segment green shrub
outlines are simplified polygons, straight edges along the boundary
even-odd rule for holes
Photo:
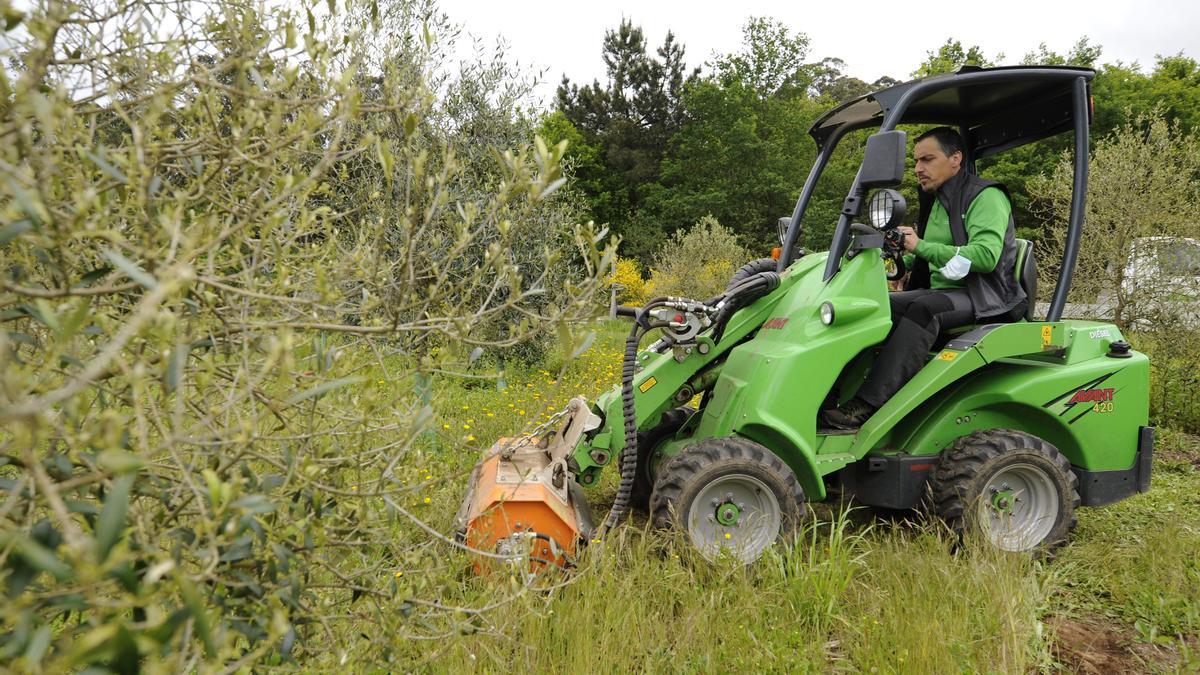
[[[1168,426],[1193,434],[1200,433],[1200,375],[1196,368],[1197,356],[1200,352],[1200,330],[1167,325],[1160,329],[1145,329],[1130,333],[1129,339],[1136,349],[1147,354],[1151,364],[1150,393],[1150,415],[1152,423],[1159,426]]]
[[[648,298],[663,296],[679,296],[703,300],[722,292],[732,275],[747,259],[747,254],[732,232],[724,227],[713,217],[707,215],[688,230],[677,230],[655,256],[646,294]]]
[[[507,76],[495,70],[446,77],[437,35],[453,28],[420,2],[322,4],[297,11],[232,0],[174,5],[115,2],[40,5],[25,17],[4,5],[8,28],[0,49],[0,319],[0,662],[20,670],[77,671],[96,666],[120,671],[242,669],[323,655],[337,622],[358,611],[413,612],[408,597],[437,595],[435,584],[420,573],[431,559],[429,535],[417,525],[418,491],[463,456],[435,461],[432,422],[441,373],[463,369],[488,349],[509,349],[592,313],[594,294],[612,256],[589,226],[572,226],[573,205],[557,201],[562,151],[522,133],[533,127],[467,83],[490,87]],[[452,611],[423,608],[410,630],[426,638],[457,622]],[[483,140],[462,125],[473,120],[497,131]]]

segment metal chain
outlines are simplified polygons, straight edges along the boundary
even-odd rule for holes
[[[566,408],[556,413],[525,435],[521,437],[509,441],[500,452],[501,459],[510,460],[516,449],[527,442],[540,437],[544,432],[573,411],[572,407],[569,403]]]

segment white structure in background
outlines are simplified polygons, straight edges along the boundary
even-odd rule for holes
[[[1126,305],[1131,309],[1127,313],[1137,322],[1173,320],[1192,326],[1200,324],[1200,239],[1164,236],[1140,237],[1133,242],[1123,276],[1122,288]]]
[[[1123,316],[1137,324],[1173,320],[1192,326],[1200,325],[1200,239],[1168,236],[1137,237],[1132,243],[1121,279],[1121,298],[1124,302]],[[1063,318],[1094,319],[1113,319],[1119,303],[1116,292],[1108,291],[1100,294],[1094,303],[1068,303],[1064,309]],[[1048,303],[1038,303],[1038,314],[1043,317],[1048,308]],[[1116,270],[1110,266],[1110,273],[1114,279]]]
[[[1138,238],[1134,241],[1125,269],[1123,286],[1127,297],[1136,299],[1141,295],[1152,296],[1156,301],[1175,302],[1200,302],[1200,240],[1191,238],[1160,236]]]

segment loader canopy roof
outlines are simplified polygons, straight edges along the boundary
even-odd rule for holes
[[[848,101],[818,119],[808,131],[820,148],[837,132],[880,126],[885,116],[904,98],[908,97],[900,124],[939,124],[963,129],[971,158],[978,159],[1066,131],[1072,128],[1072,88],[1074,80],[1082,76],[1090,80],[1094,73],[1091,69],[1063,66],[1022,66],[991,68],[965,66],[956,72],[898,84]]]
[[[879,128],[866,145],[868,152],[874,138],[876,153],[864,153],[864,161],[850,186],[831,241],[823,279],[828,282],[837,274],[851,239],[851,219],[860,213],[870,187],[898,186],[904,163],[904,133],[896,129],[900,125],[944,125],[958,128],[966,142],[964,164],[972,171],[977,160],[1066,131],[1074,132],[1074,166],[1070,213],[1059,278],[1045,319],[1056,322],[1062,315],[1078,251],[1087,190],[1089,127],[1093,115],[1089,84],[1096,74],[1092,69],[1063,66],[1023,66],[988,68],[967,66],[954,73],[934,76],[899,84],[848,101],[818,119],[808,131],[818,145],[818,152],[783,237],[778,269],[781,273],[795,260],[801,225],[818,180],[838,143],[851,130]]]

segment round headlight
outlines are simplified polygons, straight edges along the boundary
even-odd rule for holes
[[[828,301],[821,304],[820,309],[820,316],[821,322],[825,325],[831,325],[834,320],[834,306]]]
[[[872,195],[868,203],[868,213],[871,224],[878,229],[888,229],[899,225],[903,220],[906,214],[906,203],[902,195],[895,190],[885,189],[876,192]]]

